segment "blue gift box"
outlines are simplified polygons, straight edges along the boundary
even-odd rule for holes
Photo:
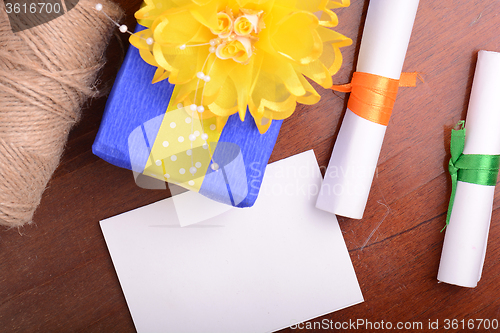
[[[141,58],[138,50],[134,46],[130,46],[107,102],[100,128],[92,148],[94,154],[116,166],[140,172],[134,160],[146,160],[156,137],[162,119],[167,109],[174,86],[166,80],[151,84],[156,68],[148,64]],[[208,168],[199,192],[211,199],[238,207],[251,207],[257,198],[266,166],[275,144],[282,121],[273,121],[266,134],[260,134],[249,111],[243,123],[236,113],[228,118],[212,157],[223,167],[216,171]],[[138,25],[138,31],[144,28]]]

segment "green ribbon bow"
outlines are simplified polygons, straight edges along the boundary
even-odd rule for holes
[[[497,179],[500,163],[500,155],[463,154],[466,131],[464,127],[465,121],[461,121],[456,125],[460,128],[457,130],[453,129],[451,135],[450,149],[451,151],[451,158],[449,162],[449,171],[452,181],[452,191],[449,204],[446,221],[448,226],[453,206],[456,192],[457,181],[489,186],[496,186]]]

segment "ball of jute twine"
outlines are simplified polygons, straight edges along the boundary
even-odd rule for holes
[[[94,8],[98,2],[103,3],[106,13],[113,19],[119,19],[121,12],[117,6],[107,1],[82,0],[72,9],[65,14],[45,24],[26,30],[13,33],[10,26],[3,1],[0,0],[0,224],[9,227],[18,227],[31,222],[34,212],[40,202],[42,194],[52,174],[57,167],[71,127],[79,120],[82,106],[86,99],[96,95],[95,79],[104,62],[103,53],[115,27],[113,23],[102,13],[97,12]]]

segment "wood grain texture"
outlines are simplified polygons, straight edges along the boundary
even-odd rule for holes
[[[459,119],[465,119],[478,50],[500,51],[500,1],[443,0],[439,1],[421,1],[403,70],[422,72],[425,80],[416,87],[401,89],[389,124],[364,218],[357,221],[340,217],[339,222],[365,298],[364,303],[324,316],[313,321],[331,320],[335,322],[363,319],[373,322],[422,322],[425,329],[430,321],[440,320],[441,328],[445,319],[500,319],[500,224],[500,196],[497,190],[483,276],[475,290],[438,283],[436,279],[444,234],[439,232],[444,224],[451,185],[446,169],[449,153],[449,132]],[[72,131],[63,159],[45,193],[32,225],[19,230],[0,230],[0,332],[131,332],[135,329],[97,221],[169,197],[169,191],[142,190],[135,185],[131,172],[114,167],[92,155],[91,149],[102,115],[106,97],[89,102],[79,126]],[[346,106],[346,95],[317,88],[323,99],[314,106],[299,106],[293,116],[284,122],[271,162],[314,148],[319,165],[325,170]],[[353,1],[350,7],[338,11],[340,23],[336,29],[353,39],[353,45],[343,49],[344,63],[333,82],[346,83],[354,70],[368,1]],[[121,56],[120,45],[115,38],[109,46],[108,61],[102,80],[104,85],[112,85]],[[140,6],[140,0],[120,1],[127,14],[125,24],[133,28],[133,14]],[[282,332],[309,331],[286,329]]]

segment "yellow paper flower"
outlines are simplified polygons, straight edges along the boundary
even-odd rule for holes
[[[233,27],[233,20],[230,15],[224,12],[220,12],[218,13],[217,14],[217,26],[214,30],[213,28],[210,29],[213,34],[217,35],[221,38],[227,38],[232,33]]]
[[[240,16],[235,22],[234,27],[234,31],[236,35],[241,36],[246,36],[250,35],[253,31],[254,29],[253,25],[250,20],[246,17],[244,16]]]
[[[296,103],[313,104],[319,101],[320,96],[308,81],[306,77],[326,88],[331,88],[332,76],[339,70],[342,60],[340,47],[352,44],[350,39],[330,29],[338,24],[337,15],[331,10],[349,5],[349,0],[147,0],[135,16],[147,29],[131,36],[130,42],[138,48],[143,59],[157,68],[153,83],[168,78],[170,83],[177,85],[177,91],[172,102],[197,107],[205,111],[197,115],[201,118],[217,117],[219,131],[223,127],[228,117],[237,112],[244,121],[247,106],[261,134],[267,131],[272,121],[289,117],[295,111]]]
[[[252,55],[252,47],[251,42],[248,38],[242,37],[235,37],[237,38],[231,41],[225,42],[219,45],[216,50],[216,56],[220,59],[224,60],[228,59],[232,59],[237,62],[243,64],[247,63]]]

